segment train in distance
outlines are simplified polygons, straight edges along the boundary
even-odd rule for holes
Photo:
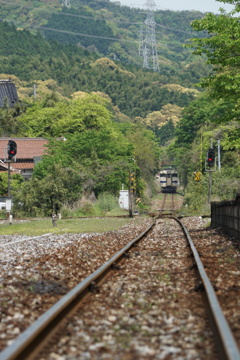
[[[160,176],[160,183],[161,191],[164,193],[175,193],[179,184],[179,180],[178,171],[174,168],[170,166],[169,167],[162,169],[159,174]]]

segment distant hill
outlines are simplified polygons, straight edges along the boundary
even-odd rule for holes
[[[111,97],[114,105],[118,106],[121,112],[131,117],[144,117],[151,112],[158,111],[168,104],[175,104],[180,107],[184,107],[196,97],[195,85],[208,71],[203,59],[194,56],[182,45],[192,36],[197,36],[191,31],[190,23],[193,19],[203,17],[200,12],[182,12],[160,11],[155,13],[160,72],[153,72],[142,68],[142,58],[138,55],[139,43],[139,31],[146,18],[146,13],[139,9],[132,9],[109,2],[96,0],[71,0],[71,9],[63,8],[60,0],[29,1],[25,0],[16,0],[16,2],[0,1],[1,19],[7,21],[0,23],[0,73],[16,76],[22,81],[26,81],[28,89],[36,81],[45,81],[53,78],[55,86],[61,88],[62,96],[68,96],[77,91],[91,92],[98,91],[105,93]]]
[[[140,32],[146,18],[146,12],[142,9],[134,9],[124,6],[120,6],[113,2],[96,0],[71,0],[71,8],[61,7],[61,0],[47,0],[30,2],[26,0],[16,0],[16,2],[0,1],[1,19],[15,24],[17,28],[29,29],[34,32],[39,31],[48,39],[53,39],[63,43],[71,43],[108,57],[114,60],[117,60],[124,64],[135,64],[142,67],[142,57],[139,56],[139,48]],[[204,15],[200,12],[192,11],[173,12],[175,11],[156,11],[154,15],[156,24],[156,38],[158,49],[159,59],[162,71],[174,71],[174,69],[179,69],[179,62],[188,63],[194,61],[190,51],[181,46],[191,37],[198,37],[199,33],[193,32],[190,25],[193,20],[201,18]]]

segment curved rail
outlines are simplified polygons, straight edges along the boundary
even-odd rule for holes
[[[227,321],[223,313],[212,285],[206,273],[203,265],[198,253],[190,236],[187,230],[180,220],[174,217],[171,217],[176,221],[177,221],[182,228],[185,234],[190,246],[195,262],[197,266],[198,272],[205,290],[205,295],[209,312],[211,318],[211,322],[214,329],[214,335],[216,335],[217,341],[217,345],[221,358],[225,360],[240,360],[240,353],[237,345],[233,335],[231,331]]]
[[[76,307],[79,303],[110,270],[114,269],[115,265],[125,256],[127,252],[141,240],[151,229],[154,225],[156,220],[155,218],[152,223],[148,228],[119,251],[104,264],[75,287],[70,292],[64,296],[46,312],[42,315],[30,326],[8,347],[0,353],[0,360],[23,360],[33,358],[33,354],[37,353],[40,346],[47,338],[51,332],[53,332],[57,324],[64,320],[65,316]]]

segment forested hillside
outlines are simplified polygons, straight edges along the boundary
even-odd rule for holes
[[[109,1],[86,1],[72,0],[70,9],[61,6],[61,0],[36,1],[16,0],[17,3],[0,1],[0,8],[3,20],[13,22],[18,29],[29,29],[35,33],[39,30],[48,39],[53,39],[63,43],[72,43],[96,53],[98,57],[104,55],[123,64],[135,64],[141,67],[143,62],[139,54],[140,32],[146,18],[146,11],[118,5]],[[196,62],[190,51],[182,46],[191,37],[199,36],[198,32],[194,32],[190,25],[193,20],[201,18],[203,14],[199,12],[186,12],[157,11],[155,14],[157,47],[160,61],[161,73],[167,77],[168,82],[179,82],[183,85],[193,85],[200,77],[206,73],[202,63]]]
[[[156,36],[160,67],[160,73],[155,73],[142,69],[143,59],[139,55],[140,30],[146,18],[146,12],[139,9],[132,9],[107,1],[86,1],[72,0],[70,9],[61,6],[61,0],[49,1],[37,1],[17,0],[16,3],[0,1],[1,19],[16,25],[2,24],[0,28],[1,62],[0,73],[14,75],[25,81],[32,81],[54,79],[63,90],[63,95],[70,96],[73,92],[81,90],[86,92],[97,91],[103,92],[110,96],[114,104],[119,107],[120,111],[131,117],[146,117],[149,113],[159,111],[168,104],[174,104],[181,108],[187,105],[197,94],[195,86],[200,79],[209,72],[209,67],[204,64],[204,59],[193,56],[191,51],[183,46],[189,38],[199,33],[193,31],[190,24],[193,19],[201,18],[203,14],[196,12],[183,12],[159,11],[155,12],[156,26]],[[40,34],[48,40],[44,40]]]
[[[169,82],[173,84],[175,79],[177,83],[181,82],[179,78],[164,75],[160,73],[155,73],[134,67],[124,69],[120,62],[118,65],[108,58],[101,58],[97,59],[97,55],[89,52],[73,45],[63,45],[52,41],[48,42],[42,38],[40,34],[36,35],[31,34],[28,30],[19,31],[12,25],[5,23],[0,23],[0,57],[1,61],[0,72],[11,75],[12,74],[18,77],[22,80],[33,83],[34,81],[41,80],[54,79],[63,90],[63,95],[70,96],[73,92],[81,90],[86,92],[97,91],[103,92],[110,96],[114,103],[122,112],[131,117],[135,116],[145,117],[149,112],[158,111],[164,106],[168,104],[175,104],[181,107],[186,106],[194,97],[197,93],[196,89],[191,89],[176,85],[168,86]]]

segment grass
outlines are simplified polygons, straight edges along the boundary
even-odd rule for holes
[[[36,236],[51,233],[102,233],[107,231],[116,230],[129,223],[132,220],[129,218],[116,218],[82,218],[65,219],[57,220],[57,226],[53,226],[51,218],[47,219],[32,220],[25,222],[18,223],[13,220],[12,226],[7,221],[0,225],[0,235],[19,235]]]

